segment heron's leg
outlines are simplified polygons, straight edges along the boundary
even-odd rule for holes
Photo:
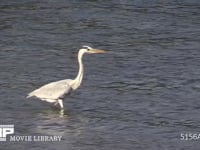
[[[58,99],[58,102],[61,108],[62,110],[63,108],[63,100],[62,99]]]

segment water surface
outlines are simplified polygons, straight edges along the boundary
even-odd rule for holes
[[[68,1],[50,1],[28,0],[10,1],[2,0],[0,4],[0,42],[1,46],[0,55],[0,95],[1,99],[0,112],[1,122],[15,125],[15,135],[61,135],[63,138],[61,142],[27,142],[3,143],[5,149],[61,149],[79,150],[98,149],[128,150],[132,149],[149,150],[161,149],[165,150],[172,149],[194,149],[200,146],[199,141],[180,141],[181,133],[199,133],[200,127],[199,111],[200,107],[200,48],[200,2],[195,0],[173,1],[130,1],[124,0],[108,1],[88,0],[83,2],[78,0]],[[64,101],[65,112],[62,116],[57,108],[39,101],[25,99],[27,93],[49,82],[69,78],[75,78],[78,69],[77,56],[78,49],[83,45],[88,45],[109,51],[109,53],[101,55],[88,55],[84,57],[85,72],[82,86],[70,96],[66,97]]]

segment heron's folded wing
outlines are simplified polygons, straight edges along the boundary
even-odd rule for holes
[[[54,82],[47,84],[43,86],[38,89],[37,89],[29,94],[30,97],[33,96],[40,98],[49,99],[57,99],[63,97],[63,95],[68,94],[66,93],[70,92],[71,88],[69,84],[69,81],[71,80],[62,80],[60,81]]]

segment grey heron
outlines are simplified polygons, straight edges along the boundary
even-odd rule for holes
[[[86,53],[92,54],[93,53],[105,53],[105,51],[103,50],[95,49],[88,46],[84,46],[79,50],[78,55],[79,70],[77,76],[76,75],[75,79],[67,79],[61,80],[54,82],[49,83],[35,90],[28,94],[27,98],[34,97],[35,97],[43,101],[49,102],[50,103],[54,103],[55,105],[59,104],[61,109],[63,109],[63,101],[64,97],[72,91],[77,89],[80,85],[82,81],[84,70],[84,68],[82,60],[83,55]]]

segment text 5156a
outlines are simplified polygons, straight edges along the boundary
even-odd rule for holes
[[[186,140],[184,141],[195,140],[200,140],[200,133],[181,133],[180,136],[180,140]]]

